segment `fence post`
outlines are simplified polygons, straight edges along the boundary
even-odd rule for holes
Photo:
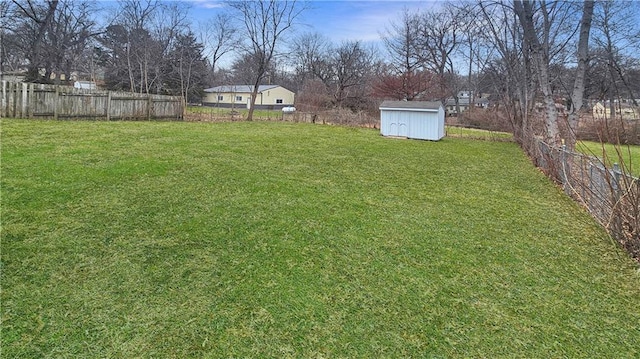
[[[58,120],[58,107],[60,90],[60,86],[56,86],[55,88],[54,103],[54,120]]]
[[[7,96],[6,87],[7,83],[6,81],[2,81],[2,97],[0,105],[0,117],[9,117],[6,112],[7,110]]]
[[[7,95],[7,105],[6,116],[9,117],[16,117],[15,111],[16,105],[16,94],[14,88],[16,84],[8,81],[7,86],[8,84]]]
[[[567,168],[567,149],[566,144],[562,144],[561,150],[561,154],[560,158],[561,162],[561,172],[562,170],[561,178],[563,185],[564,192],[570,195],[569,190],[570,186],[568,186],[567,181],[568,183]]]
[[[620,178],[622,174],[622,172],[618,163],[614,163],[612,172],[613,176],[613,181],[612,186],[615,193],[616,200],[618,199],[620,190]]]
[[[179,118],[176,118],[176,120],[184,120],[186,116],[187,106],[187,102],[186,97],[181,96],[180,105],[180,113]],[[177,116],[177,112],[179,111],[175,111]]]
[[[152,103],[151,94],[147,94],[147,120],[150,121],[151,119],[151,109]]]
[[[34,113],[37,113],[34,108],[37,105],[35,100],[36,100],[35,96],[36,90],[36,84],[32,83],[29,83],[28,97],[27,104],[27,108],[28,118],[31,118],[30,119],[34,117]]]
[[[614,237],[622,233],[622,212],[623,208],[620,202],[621,194],[622,189],[620,185],[621,176],[623,174],[620,167],[618,163],[614,163],[612,171],[613,178],[611,188],[613,201],[611,211],[611,217],[613,220],[613,224],[612,222]]]
[[[27,107],[28,109],[28,92],[29,84],[27,83],[22,83],[21,104],[20,118],[28,118]]]
[[[112,101],[111,91],[108,91],[107,93],[106,112],[106,120],[109,121],[111,120],[111,115],[110,117],[111,111],[111,99]]]

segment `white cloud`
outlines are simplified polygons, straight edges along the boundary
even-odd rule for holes
[[[196,7],[200,8],[211,9],[220,8],[224,6],[224,5],[221,1],[215,0],[190,0],[194,5]]]

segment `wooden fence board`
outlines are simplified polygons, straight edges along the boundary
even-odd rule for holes
[[[66,86],[25,83],[17,83],[2,81],[1,87],[0,116],[5,117],[28,118],[43,118],[62,119],[77,118],[113,120],[125,119],[132,120],[174,119],[180,121],[183,117],[184,107],[182,98],[173,96],[130,93],[126,92],[82,89]]]

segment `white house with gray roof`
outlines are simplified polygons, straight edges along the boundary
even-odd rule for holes
[[[209,88],[204,90],[205,94],[203,101],[203,105],[208,106],[231,108],[249,108],[253,87],[252,85],[227,85]],[[279,110],[285,107],[293,106],[295,99],[295,93],[279,85],[259,85],[257,96],[255,103],[255,109],[274,109]]]

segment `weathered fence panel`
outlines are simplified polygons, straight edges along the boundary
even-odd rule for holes
[[[17,83],[2,81],[0,117],[59,119],[74,119],[135,120],[144,120],[167,119],[179,120],[183,118],[184,106],[181,97],[147,94],[142,94],[114,91],[83,89],[66,86],[26,83]]]

